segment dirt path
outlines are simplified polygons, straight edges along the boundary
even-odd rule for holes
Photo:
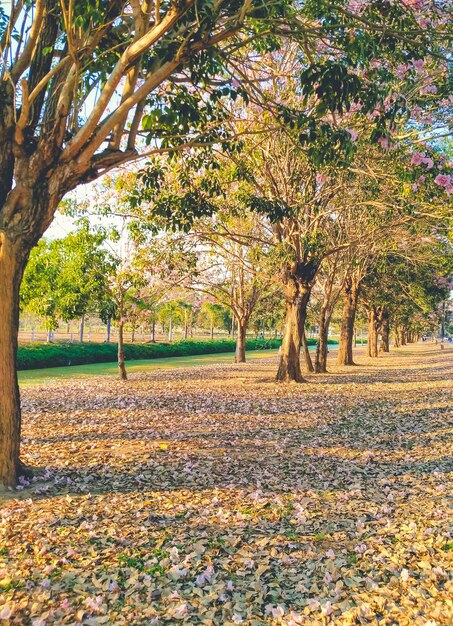
[[[330,364],[330,375],[310,375],[308,385],[275,384],[275,358],[240,366],[209,366],[135,375],[125,386],[109,379],[65,381],[24,390],[24,460],[41,468],[41,478],[2,504],[0,514],[0,617],[6,623],[38,626],[68,624],[235,624],[338,625],[357,624],[433,626],[453,623],[452,548],[452,516],[453,348],[421,344],[404,348],[373,361],[359,355],[357,368],[338,368]]]

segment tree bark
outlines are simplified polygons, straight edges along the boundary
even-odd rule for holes
[[[153,321],[151,329],[151,340],[154,344],[155,342],[155,321]]]
[[[277,381],[288,382],[304,382],[301,369],[300,360],[300,350],[306,315],[306,310],[310,295],[311,288],[308,281],[301,282],[296,276],[291,276],[288,280],[285,286],[286,314],[285,326],[280,355],[280,361],[277,376]]]
[[[354,284],[352,280],[348,279],[345,284],[342,294],[343,300],[343,307],[341,327],[337,361],[338,365],[355,365],[353,358],[353,351],[354,329],[359,291],[358,286]]]
[[[386,313],[382,315],[381,332],[381,338],[380,351],[387,353],[390,351],[390,322],[389,317]]]
[[[304,329],[302,333],[301,344],[303,350],[305,363],[305,366],[308,373],[313,373],[315,370],[310,354],[306,336],[305,329]]]
[[[84,339],[84,331],[85,319],[85,315],[84,313],[81,317],[79,335],[79,339],[80,343],[82,343]]]
[[[405,328],[403,328],[402,327],[400,336],[401,338],[401,346],[403,346],[407,345],[407,332]]]
[[[327,373],[328,340],[328,333],[331,315],[331,313],[324,305],[321,309],[319,321],[319,334],[316,351],[314,371],[317,373]]]
[[[399,348],[400,346],[400,335],[398,327],[395,327],[393,336],[394,336],[393,346],[396,348]]]
[[[16,369],[16,359],[18,339],[19,317],[19,290],[28,254],[24,252],[18,242],[13,243],[0,231],[0,390],[0,479],[6,487],[14,487],[20,473],[20,465],[19,456],[21,423],[20,400]]]
[[[111,335],[111,318],[109,318],[107,319],[106,330],[106,342],[109,343],[110,343]]]
[[[235,359],[235,363],[246,363],[246,335],[247,325],[245,321],[237,319],[237,333],[236,344]]]
[[[378,357],[378,318],[374,307],[372,305],[368,310],[368,356],[374,358]]]
[[[124,322],[121,318],[118,324],[118,361],[119,375],[121,380],[127,380],[127,374],[125,365],[124,344]]]

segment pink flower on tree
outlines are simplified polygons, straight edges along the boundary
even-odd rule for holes
[[[425,157],[422,162],[426,165],[427,169],[431,169],[434,167],[434,163],[433,159],[429,157]]]
[[[419,153],[414,153],[412,156],[411,160],[411,164],[416,165],[420,165],[424,162],[425,154],[426,153],[423,152]]]
[[[399,78],[404,78],[408,69],[408,66],[404,64],[399,64],[396,69],[396,76]]]
[[[381,137],[376,141],[379,143],[383,150],[388,150],[389,148],[389,138],[387,137]]]
[[[358,132],[353,129],[346,128],[347,132],[349,133],[351,137],[351,141],[356,141],[358,137]]]
[[[419,72],[423,71],[424,67],[424,61],[425,60],[421,59],[414,60],[416,59],[412,60],[412,65],[417,72]]]
[[[435,177],[434,182],[438,185],[445,187],[449,186],[451,183],[451,176],[449,175],[444,174],[440,174]]]

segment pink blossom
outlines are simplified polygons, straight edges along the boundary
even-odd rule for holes
[[[381,137],[376,141],[379,143],[383,150],[388,150],[389,146],[389,138],[387,137]]]
[[[329,549],[326,553],[326,557],[330,559],[336,558],[335,557],[335,552],[331,549]]]
[[[451,183],[445,186],[445,190],[447,193],[449,195],[453,193],[453,184]]]
[[[422,177],[421,175],[418,179],[419,183],[424,183],[426,181],[426,177],[422,175]]]
[[[60,604],[60,608],[64,610],[66,610],[70,607],[70,603],[68,599],[66,597]]]
[[[438,90],[436,86],[434,85],[427,85],[420,90],[420,93],[424,95],[429,94],[436,94]]]
[[[363,108],[361,103],[357,103],[353,102],[350,107],[350,112],[354,113],[362,110],[362,108]]]
[[[429,157],[425,157],[422,162],[426,165],[427,169],[431,169],[434,167],[434,163],[433,159]]]
[[[419,186],[417,183],[415,183],[412,185],[412,189],[414,192],[418,190]]]
[[[411,160],[411,164],[416,165],[420,165],[424,162],[425,154],[424,152],[420,153],[414,153],[412,156]]]
[[[408,69],[408,66],[404,64],[401,64],[397,66],[395,74],[396,73],[397,78],[404,78],[405,75]]]
[[[356,141],[358,137],[358,132],[353,129],[346,128],[347,132],[349,133],[351,137],[351,141]]]
[[[434,182],[438,185],[445,187],[446,187],[451,184],[451,179],[450,175],[440,174],[435,177]]]
[[[411,117],[414,119],[418,119],[419,116],[423,113],[423,109],[420,106],[416,105],[412,107],[411,112]]]
[[[428,18],[421,18],[417,20],[419,25],[421,29],[426,30],[431,23],[432,23],[430,19]]]
[[[423,71],[424,67],[424,60],[422,59],[418,59],[416,60],[412,60],[412,64],[414,68],[417,72],[419,72]]]
[[[318,173],[317,175],[316,173],[316,180],[317,184],[322,185],[326,182],[326,177],[322,174]]]

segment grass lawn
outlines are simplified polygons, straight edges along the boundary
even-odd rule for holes
[[[63,367],[47,368],[32,370],[25,370],[18,372],[19,382],[21,387],[29,385],[46,383],[53,380],[86,377],[93,377],[118,374],[118,367],[116,363],[97,363],[92,364]],[[215,354],[178,357],[171,357],[158,359],[136,360],[126,362],[127,373],[142,373],[162,369],[168,369],[225,363],[233,363],[234,353],[219,353]],[[272,357],[277,354],[278,350],[257,350],[247,352],[246,358],[252,360]]]

